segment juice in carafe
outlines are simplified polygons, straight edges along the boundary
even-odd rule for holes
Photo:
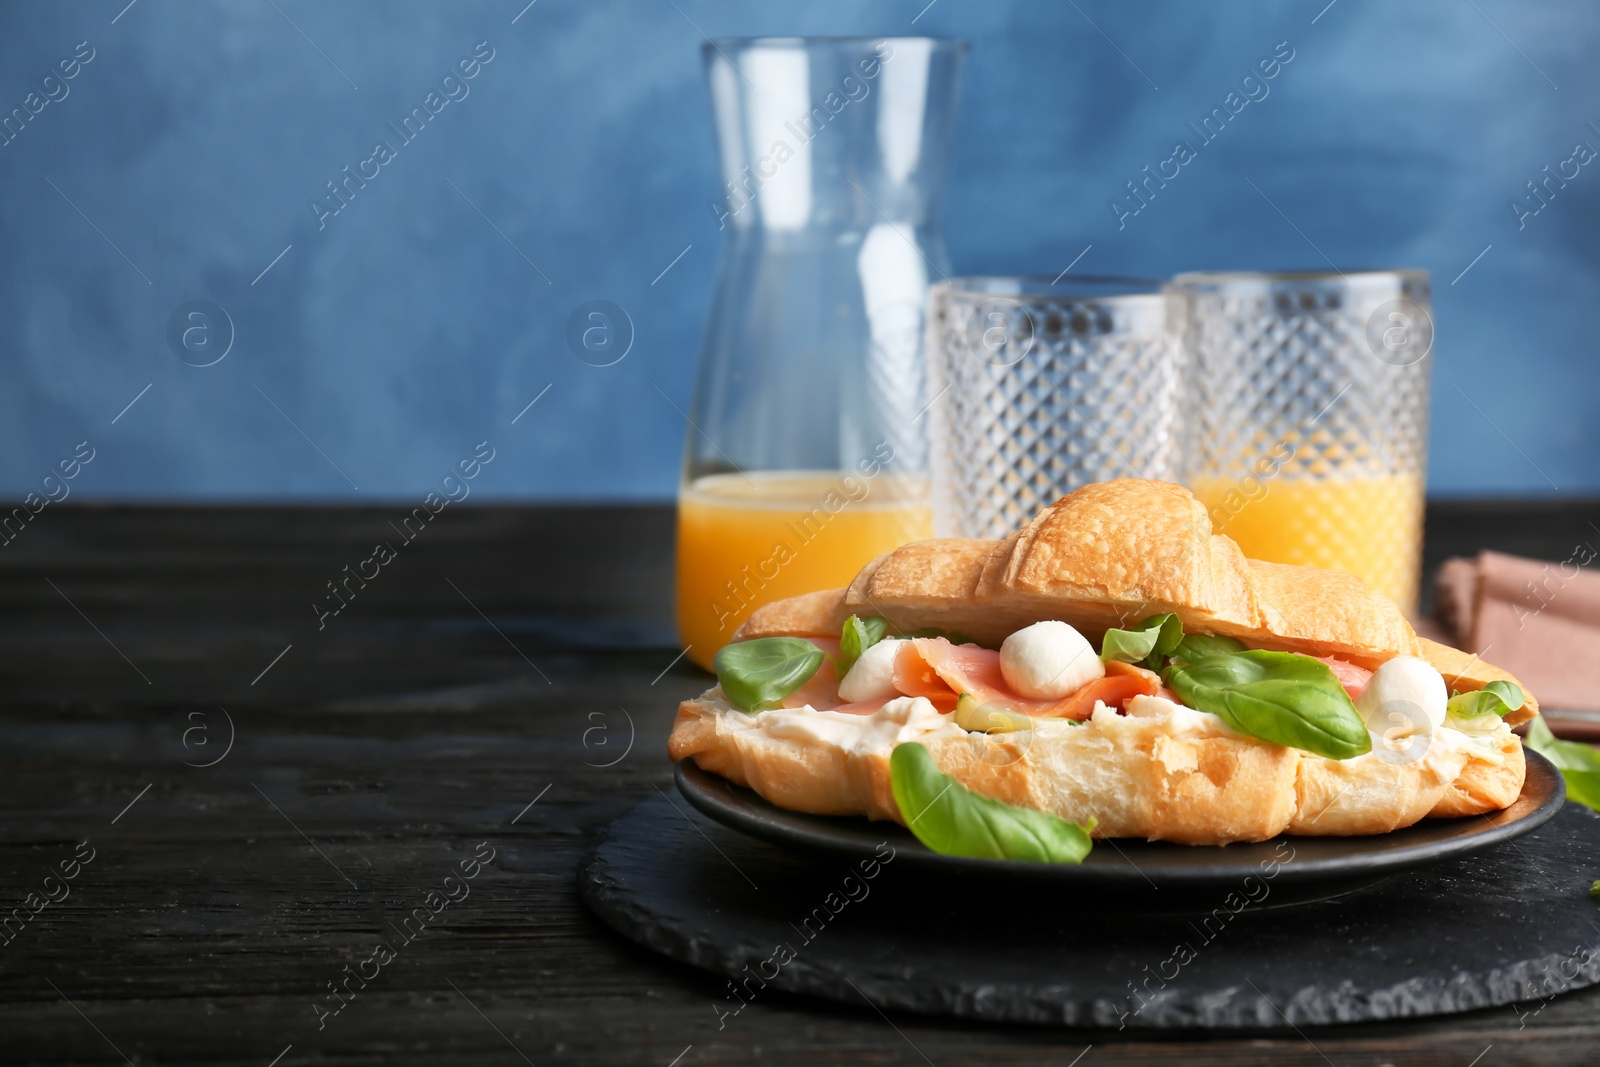
[[[1420,475],[1398,474],[1312,478],[1282,477],[1265,481],[1252,480],[1249,490],[1233,479],[1195,479],[1191,489],[1207,508],[1215,532],[1234,538],[1247,557],[1278,563],[1304,565],[1344,571],[1362,579],[1376,591],[1396,601],[1408,615],[1414,614],[1417,604],[1424,493]]]
[[[706,668],[756,607],[790,596],[845,586],[874,557],[932,533],[926,414],[931,399],[922,351],[929,275],[946,273],[940,211],[964,42],[934,38],[764,37],[707,42],[704,49],[724,195],[711,204],[724,245],[686,421],[684,475],[678,490],[677,627],[688,658]],[[865,86],[841,112],[817,107],[839,84]]]
[[[866,562],[905,543],[932,537],[932,516],[924,477],[882,472],[878,463],[868,461],[857,471],[774,471],[710,475],[697,478],[680,493],[677,540],[677,612],[679,635],[691,660],[708,669],[716,653],[756,607],[793,595],[846,586]]]

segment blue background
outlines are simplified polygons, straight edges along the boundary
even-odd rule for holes
[[[1600,148],[1600,14],[1593,4],[1481,0],[1127,4],[969,0],[775,3],[704,0],[551,0],[469,3],[190,2],[113,0],[0,8],[0,112],[8,112],[83,40],[96,56],[0,155],[0,494],[19,498],[86,438],[97,456],[72,485],[78,499],[417,499],[485,438],[498,455],[473,486],[474,498],[668,498],[676,488],[688,391],[719,250],[712,129],[699,55],[703,34],[947,34],[970,39],[945,231],[958,272],[1055,272],[1092,243],[1076,272],[1166,274],[1188,269],[1418,266],[1434,272],[1437,333],[1430,485],[1434,494],[1600,492],[1594,324],[1600,297],[1600,161],[1590,164],[1520,231],[1509,201],[1581,141]],[[1281,40],[1295,59],[1143,212],[1119,229],[1107,203],[1144,164],[1154,165]],[[307,203],[347,164],[353,166],[481,40],[494,60],[322,230]],[[626,308],[638,335],[628,358],[602,369],[577,360],[563,339],[573,308],[600,297]],[[203,369],[180,362],[165,340],[169,315],[192,298],[224,306],[237,329],[228,357]]]

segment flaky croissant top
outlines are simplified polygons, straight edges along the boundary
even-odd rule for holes
[[[1058,500],[1018,532],[1002,540],[938,539],[908,544],[867,564],[845,590],[825,590],[758,608],[735,635],[735,641],[771,635],[834,636],[850,613],[882,616],[900,628],[941,627],[995,648],[1010,633],[1042,619],[1058,619],[1090,635],[1159,612],[1176,612],[1187,631],[1233,636],[1251,646],[1338,657],[1372,668],[1397,655],[1416,655],[1434,664],[1453,691],[1471,691],[1495,680],[1516,681],[1511,675],[1461,651],[1418,637],[1396,604],[1342,572],[1248,560],[1233,539],[1213,532],[1206,508],[1183,486],[1159,481],[1123,479],[1088,485]],[[1506,718],[1512,726],[1535,717],[1539,706],[1530,693],[1527,704]]]

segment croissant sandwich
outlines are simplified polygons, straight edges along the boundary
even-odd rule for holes
[[[1212,533],[1206,510],[1185,488],[1166,482],[1126,479],[1089,485],[1062,498],[1006,540],[938,539],[908,544],[867,564],[848,587],[793,597],[756,610],[717,657],[718,686],[679,707],[668,750],[794,811],[898,820],[938,851],[1009,858],[1080,860],[1093,838],[1131,837],[1211,845],[1295,835],[1378,835],[1430,817],[1463,817],[1506,808],[1521,794],[1524,752],[1511,727],[1535,717],[1538,705],[1509,674],[1457,650],[1418,637],[1395,604],[1344,573],[1248,560],[1230,538]]]

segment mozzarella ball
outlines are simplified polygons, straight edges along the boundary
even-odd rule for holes
[[[842,700],[851,703],[887,700],[899,695],[893,681],[895,660],[904,641],[897,639],[884,639],[869,647],[856,661],[840,682],[838,691]]]
[[[1418,657],[1398,656],[1381,665],[1371,678],[1355,702],[1356,708],[1371,730],[1381,735],[1404,727],[1408,720],[1418,730],[1425,729],[1424,718],[1428,727],[1440,727],[1445,719],[1448,694],[1442,675],[1431,665]]]
[[[1002,644],[999,661],[1001,672],[1007,684],[1020,695],[1035,700],[1052,700],[1064,698],[1090,682],[1104,676],[1104,668],[1097,654],[1088,641],[1071,625],[1058,621],[1042,621],[1026,627],[1010,635]]]

